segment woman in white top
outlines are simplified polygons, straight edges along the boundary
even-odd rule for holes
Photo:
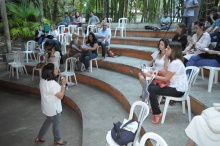
[[[51,25],[50,28],[50,30],[48,34],[49,35],[53,36],[53,38],[57,39],[58,35],[58,31],[55,29],[55,25]]]
[[[58,74],[58,71],[52,63],[49,63],[43,68],[42,73],[42,78],[39,85],[40,86],[41,100],[41,107],[42,111],[46,116],[46,118],[39,132],[37,137],[34,142],[35,144],[39,144],[44,142],[46,141],[42,139],[46,133],[51,125],[52,124],[53,129],[54,141],[54,145],[64,145],[68,142],[62,140],[60,136],[60,132],[61,116],[62,108],[61,101],[63,98],[65,93],[65,89],[66,81],[64,77],[62,80],[62,86],[59,85],[55,80]]]
[[[153,66],[155,70],[162,70],[166,69],[168,61],[168,60],[165,54],[165,49],[167,48],[169,41],[168,39],[164,39],[164,38],[160,40],[158,46],[158,50],[156,51],[151,55],[153,59],[147,64],[148,67]],[[138,74],[138,75],[141,86],[143,87],[145,81],[146,75],[145,76],[145,71],[143,71]]]
[[[148,88],[148,92],[150,93],[150,97],[149,97],[152,110],[154,116],[154,120],[152,122],[153,124],[157,124],[159,123],[162,116],[161,110],[160,110],[158,102],[157,95],[180,97],[184,95],[184,94],[188,88],[187,78],[186,73],[185,67],[182,61],[183,61],[182,50],[180,49],[182,45],[178,42],[170,42],[167,48],[166,49],[166,55],[167,55],[170,62],[168,64],[165,77],[159,76],[155,76],[155,79],[166,82],[170,80],[170,85],[166,87],[162,88],[158,85],[151,84]],[[148,72],[147,74],[146,72],[146,76],[150,77],[152,74]]]
[[[199,21],[196,21],[194,24],[194,28],[196,33],[191,37],[189,35],[188,38],[187,37],[189,44],[185,49],[183,52],[183,54],[187,54],[183,57],[186,59],[184,62],[185,65],[187,62],[191,57],[192,56],[197,55],[203,52],[199,49],[202,49],[207,48],[211,42],[211,40],[210,35],[206,32],[204,32],[204,23]]]

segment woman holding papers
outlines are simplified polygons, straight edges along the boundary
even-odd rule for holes
[[[81,46],[82,50],[82,54],[80,58],[80,60],[85,66],[86,70],[90,69],[89,68],[89,61],[92,59],[96,58],[98,54],[97,55],[98,42],[96,37],[94,33],[92,32],[90,32],[86,44],[85,44]]]
[[[206,32],[204,32],[204,23],[199,21],[197,21],[194,23],[194,27],[195,33],[192,37],[190,36],[189,35],[187,39],[189,44],[183,52],[183,54],[187,54],[185,55],[184,56],[184,64],[186,64],[191,57],[192,56],[203,53],[204,52],[199,49],[202,49],[207,48],[211,42],[211,40],[210,35]]]
[[[191,57],[186,66],[196,66],[198,67],[203,66],[220,67],[220,36],[216,45],[216,46],[213,50],[209,50],[204,53],[194,56]]]

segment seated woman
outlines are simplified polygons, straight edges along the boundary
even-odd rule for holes
[[[85,66],[86,70],[88,70],[90,64],[89,63],[90,60],[96,58],[98,54],[97,55],[98,42],[96,37],[94,33],[92,32],[90,32],[88,38],[87,42],[86,43],[87,47],[83,48],[82,49],[82,54],[80,58],[80,60]],[[91,50],[91,54],[90,52]]]
[[[202,53],[203,52],[199,50],[202,49],[207,48],[210,43],[211,43],[211,39],[209,34],[206,32],[204,32],[204,23],[199,21],[197,21],[194,23],[194,27],[196,34],[194,34],[191,38],[189,35],[188,39],[187,37],[189,44],[183,52],[183,54],[187,54],[185,55],[184,56],[185,60],[184,61],[185,66],[186,64],[191,57],[192,56]]]
[[[61,54],[57,45],[52,48],[52,49],[48,51],[49,55],[48,58],[48,62],[53,63],[58,70],[60,69],[60,64]]]
[[[50,30],[47,37],[50,36],[52,36],[48,39],[54,38],[57,39],[58,37],[58,32],[55,28],[55,25],[51,25],[50,28]]]
[[[152,66],[156,69],[154,70],[161,70],[166,69],[168,61],[168,60],[165,54],[166,53],[165,49],[167,48],[169,41],[168,39],[161,39],[159,42],[158,46],[158,50],[151,55],[153,58],[147,65],[148,67]],[[144,74],[147,72],[140,72],[138,75],[141,86],[143,87],[145,80],[146,75]]]
[[[172,41],[175,41],[180,42],[182,46],[182,50],[184,50],[186,48],[187,40],[186,27],[185,23],[178,23],[176,29],[176,34],[173,38]]]
[[[158,124],[159,123],[161,118],[162,118],[162,113],[160,109],[157,97],[157,95],[167,96],[182,97],[188,88],[187,78],[186,71],[185,67],[182,61],[183,61],[182,50],[178,48],[181,48],[181,44],[177,42],[170,42],[167,48],[166,49],[166,56],[168,56],[169,61],[165,77],[160,76],[156,75],[155,79],[166,82],[170,80],[170,85],[161,89],[159,85],[155,85],[151,84],[148,88],[148,92],[150,93],[150,97],[149,97],[152,110],[154,116],[154,120],[152,120],[153,125],[154,124]],[[151,73],[146,73],[145,75],[149,77],[153,76],[152,75]]]
[[[186,145],[187,146],[196,146],[194,145],[203,146],[219,146],[220,144],[220,134],[217,134],[212,131],[209,127],[209,126],[203,116],[199,115],[197,117],[196,115],[185,130],[186,135],[190,138],[189,139]],[[218,110],[218,111],[220,115],[220,110]]]
[[[186,65],[187,66],[196,66],[198,67],[203,66],[220,67],[220,36],[216,45],[216,47],[212,50],[210,50],[205,53],[204,52],[198,55],[194,56],[192,56]]]
[[[72,21],[72,24],[77,25],[79,27],[81,27],[81,22],[82,24],[81,18],[79,14],[79,12],[75,12],[75,18],[73,23]]]

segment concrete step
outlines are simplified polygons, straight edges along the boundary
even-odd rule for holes
[[[141,59],[150,60],[152,59],[151,54],[158,49],[154,47],[141,46],[129,45],[113,44],[111,44],[110,47],[113,51],[116,54],[120,56],[125,56],[137,58]],[[101,48],[99,48],[99,53],[101,53]]]
[[[177,32],[169,31],[166,33],[166,31],[151,31],[142,29],[140,30],[132,30],[128,29],[127,31],[126,29],[126,37],[143,37],[147,38],[145,37],[149,38],[147,37],[152,38],[163,38],[163,37],[171,39],[176,33]],[[114,36],[115,32],[115,30],[111,30],[112,37]],[[116,36],[120,36],[120,32],[119,29],[116,33]]]

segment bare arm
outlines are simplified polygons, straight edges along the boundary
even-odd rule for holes
[[[59,99],[63,99],[65,92],[66,80],[63,76],[61,79],[62,83],[61,90],[54,95]]]

